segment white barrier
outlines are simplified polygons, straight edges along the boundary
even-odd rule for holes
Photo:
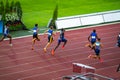
[[[115,11],[111,11],[96,13],[90,14],[80,15],[67,17],[59,18],[56,20],[56,23],[57,29],[66,28],[76,27],[81,26],[90,25],[102,23],[109,22],[117,21],[120,20],[120,10],[113,10]]]
[[[105,22],[110,22],[120,20],[120,12],[116,12],[118,13],[111,13],[105,14],[103,15]]]
[[[94,24],[103,23],[104,22],[102,16],[103,15],[92,15],[94,16],[81,17],[81,21],[82,25],[89,25]]]
[[[78,73],[86,73],[90,72],[94,73],[96,68],[83,64],[79,63],[73,63],[73,72]]]
[[[56,24],[60,27],[57,27],[58,29],[63,28],[69,28],[67,27],[71,28],[69,27],[81,26],[80,19],[81,18],[72,18],[68,19],[58,20],[56,22],[58,23]]]

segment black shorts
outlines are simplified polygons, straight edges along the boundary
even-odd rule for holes
[[[53,37],[52,36],[48,36],[48,42],[52,43],[51,42],[53,41]]]
[[[38,36],[38,34],[33,34],[33,38],[39,39]]]
[[[100,49],[96,49],[94,50],[96,55],[99,56],[100,54]]]
[[[120,40],[118,40],[118,47],[120,47]]]

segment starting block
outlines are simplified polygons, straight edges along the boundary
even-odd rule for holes
[[[79,63],[73,63],[73,72],[76,73],[83,73],[81,74],[86,73],[92,72],[90,73],[95,73],[95,70],[96,68],[83,64]]]

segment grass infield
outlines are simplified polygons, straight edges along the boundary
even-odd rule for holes
[[[31,29],[34,26],[35,23],[38,23],[40,27],[46,27],[49,20],[50,20],[50,18],[52,18],[53,15],[53,11],[54,11],[56,4],[58,4],[58,17],[65,17],[65,16],[74,16],[74,15],[89,14],[89,13],[95,13],[95,12],[103,12],[103,11],[117,10],[120,9],[120,5],[119,5],[120,4],[120,0],[35,0],[33,1],[33,0],[17,0],[17,1],[20,1],[22,7],[22,10],[23,10],[23,17],[22,17],[22,20],[27,27],[27,28]],[[9,1],[13,1],[13,0],[9,0]],[[14,0],[15,2],[16,0]],[[5,1],[5,0],[2,0]]]

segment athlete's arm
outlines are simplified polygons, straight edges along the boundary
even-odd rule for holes
[[[91,35],[88,36],[88,40],[90,43],[90,39]]]

